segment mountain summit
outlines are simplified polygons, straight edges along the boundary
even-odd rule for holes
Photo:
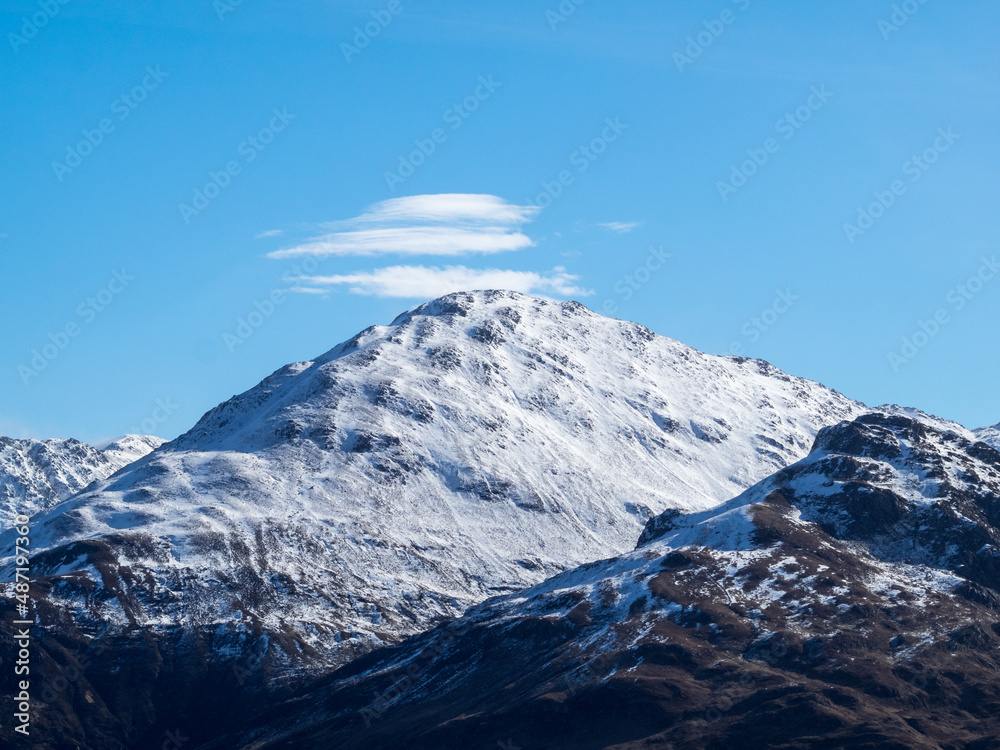
[[[292,633],[290,660],[309,658],[338,663],[380,643],[393,642],[486,598],[539,582],[555,572],[631,549],[647,521],[667,509],[698,510],[712,507],[806,454],[820,428],[864,413],[866,407],[816,383],[786,375],[763,361],[706,355],[635,324],[604,318],[575,303],[558,303],[504,291],[451,294],[398,316],[390,325],[371,327],[315,360],[291,364],[209,412],[190,431],[113,477],[34,519],[35,572],[51,577],[50,602],[66,609],[80,627],[93,632],[137,626],[219,628],[240,643],[269,634]]]

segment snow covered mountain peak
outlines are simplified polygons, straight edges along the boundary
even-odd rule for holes
[[[444,317],[448,316],[469,317],[478,317],[501,314],[506,310],[516,310],[520,312],[568,311],[572,314],[584,314],[600,317],[578,302],[574,301],[557,301],[508,290],[491,289],[452,293],[420,305],[414,309],[401,313],[390,325],[395,326],[404,324],[418,317]]]
[[[5,529],[15,515],[21,513],[30,515],[48,508],[78,492],[93,482],[107,478],[120,469],[149,453],[164,443],[162,439],[150,436],[126,435],[100,449],[94,446],[72,439],[37,440],[0,437],[0,521]]]
[[[820,428],[866,412],[866,407],[814,382],[792,377],[761,361],[706,355],[637,325],[596,315],[577,303],[559,303],[512,293],[487,291],[449,295],[400,316],[390,325],[370,328],[314,360],[289,365],[207,413],[192,430],[105,482],[35,519],[36,569],[56,578],[52,596],[87,627],[167,624],[199,627],[252,622],[268,633],[296,632],[305,647],[334,661],[414,632],[486,598],[538,582],[552,573],[631,549],[648,519],[668,508],[697,510],[715,506],[806,454]],[[84,593],[94,584],[108,589],[101,598]]]
[[[449,420],[466,410],[489,421],[506,408],[539,413],[553,407],[555,420],[573,419],[575,429],[593,429],[595,413],[585,402],[594,395],[625,401],[625,408],[643,415],[644,427],[655,426],[657,433],[685,430],[704,442],[722,442],[740,430],[709,417],[703,425],[683,418],[690,408],[710,413],[717,404],[720,419],[731,405],[724,402],[736,380],[774,381],[772,391],[795,393],[788,403],[798,421],[808,420],[792,402],[799,398],[805,405],[815,395],[821,400],[818,424],[835,417],[862,412],[865,408],[813,382],[789,377],[764,361],[706,355],[673,340],[653,334],[641,325],[602,317],[575,302],[556,302],[507,291],[489,291],[453,293],[401,314],[388,326],[373,326],[311,361],[293,363],[275,372],[254,388],[209,411],[192,430],[167,447],[172,450],[207,449],[255,451],[297,440],[312,440],[325,450],[334,447],[329,440],[341,436],[332,415],[354,401],[354,414],[377,414],[384,425],[394,420],[429,425]],[[702,376],[709,380],[705,387],[675,388],[669,379],[685,379],[684,369],[692,384]],[[809,445],[788,445],[789,454],[803,454]],[[640,401],[654,396],[660,411]],[[772,467],[785,464],[787,457],[773,456]],[[454,397],[447,404],[435,402],[442,394]],[[622,391],[634,391],[638,399],[626,399]],[[762,398],[762,408],[775,408]],[[744,397],[738,408],[750,406]],[[716,502],[726,495],[712,493]],[[715,405],[712,395],[724,397]],[[672,390],[670,401],[661,394]]]
[[[365,387],[374,406],[386,406],[394,396],[393,383],[425,376],[422,391],[458,377],[471,377],[489,386],[497,386],[507,363],[494,356],[499,350],[522,361],[512,363],[539,370],[539,364],[557,367],[573,358],[577,367],[584,368],[591,326],[603,333],[605,340],[614,333],[630,341],[661,339],[640,325],[600,317],[577,302],[557,302],[502,290],[453,293],[402,313],[387,326],[372,326],[311,361],[293,363],[276,371],[253,389],[226,402],[207,413],[192,430],[169,446],[176,450],[197,446],[253,451],[302,436],[305,422],[324,422],[323,410],[338,408],[338,384],[345,374],[359,373],[370,382]],[[433,421],[433,404],[414,393],[414,418]],[[695,352],[676,342],[671,342],[681,350]],[[322,427],[313,436],[325,437]]]
[[[975,434],[978,439],[986,443],[999,450],[1000,450],[1000,424],[990,427],[982,428],[975,430]]]
[[[155,679],[157,694],[188,696],[160,716],[170,727],[193,708],[224,715],[244,677],[259,688],[355,661],[331,677],[334,691],[360,689],[343,710],[295,700],[274,709],[310,714],[293,728],[325,733],[316,743],[291,741],[274,747],[353,746],[324,735],[343,723],[357,746],[442,747],[433,732],[459,732],[484,709],[456,699],[421,744],[413,744],[409,727],[386,722],[373,731],[398,734],[391,744],[369,743],[357,723],[389,694],[399,701],[404,724],[415,720],[405,705],[444,692],[493,695],[494,709],[523,696],[544,698],[603,653],[613,657],[593,674],[634,689],[633,669],[682,669],[665,705],[692,691],[685,670],[707,675],[719,657],[754,661],[762,653],[844,653],[836,666],[866,678],[926,638],[966,638],[961,626],[995,601],[999,454],[961,426],[901,406],[872,410],[816,383],[792,377],[759,360],[707,355],[631,323],[605,318],[582,307],[505,292],[452,294],[402,314],[388,326],[374,326],[313,360],[291,364],[209,412],[186,434],[33,519],[31,570],[39,581],[38,616],[54,626],[38,641],[53,654],[69,643],[98,644],[89,684],[81,681],[57,708],[71,723],[97,694],[113,715],[145,715],[152,709],[148,693],[107,687]],[[394,653],[378,650],[468,610],[469,640],[428,671],[420,692],[396,695],[397,670],[418,659],[424,635]],[[0,580],[13,578],[12,533],[0,533]],[[292,728],[280,714],[266,735],[219,747],[255,746]],[[760,680],[773,679],[782,664],[757,666]],[[517,679],[528,679],[527,691],[505,689]],[[95,738],[80,747],[114,747]]]

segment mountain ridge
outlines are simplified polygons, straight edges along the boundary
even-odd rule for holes
[[[671,512],[635,551],[568,571],[531,588],[477,605],[461,619],[367,656],[279,701],[246,729],[206,743],[204,748],[391,748],[404,741],[408,748],[442,750],[507,743],[555,749],[785,748],[868,747],[987,750],[998,736],[1000,617],[1000,451],[905,416],[872,413],[822,430],[812,453],[716,509],[686,514]]]
[[[46,654],[42,683],[59,679],[58,667],[84,655],[89,664],[78,681],[44,699],[55,736],[102,750],[149,744],[180,716],[206,727],[254,719],[254,695],[291,696],[304,676],[369,662],[366,654],[412,637],[498,600],[601,567],[603,559],[647,554],[635,540],[656,545],[677,519],[715,516],[752,488],[809,457],[822,437],[864,419],[903,419],[987,451],[976,432],[905,407],[869,408],[819,384],[786,374],[762,360],[707,355],[632,323],[601,317],[577,303],[559,303],[500,290],[448,295],[398,315],[389,326],[372,326],[313,360],[289,364],[209,411],[189,431],[114,475],[32,518],[39,615],[52,628],[37,641]],[[0,533],[0,572],[10,578],[12,535]],[[734,506],[733,529],[746,531],[747,518]],[[131,678],[148,688],[138,694],[121,688]]]
[[[51,439],[47,440],[15,439],[0,436],[0,519],[6,529],[18,514],[32,515],[67,499],[96,481],[103,480],[167,442],[157,437],[138,435],[123,435],[101,448],[73,439]]]
[[[471,604],[539,582],[556,572],[631,549],[647,520],[667,507],[704,508],[724,500],[806,453],[820,427],[866,411],[866,407],[811,381],[791,377],[762,361],[706,355],[631,323],[601,317],[576,303],[558,303],[513,293],[489,292],[452,294],[399,315],[391,326],[371,327],[312,361],[290,364],[205,414],[192,429],[121,472],[33,518],[33,571],[44,583],[51,618],[72,624],[81,637],[102,638],[144,627],[170,638],[199,632],[209,655],[264,650],[276,676],[304,665],[334,666],[458,615]],[[3,575],[11,575],[10,531],[0,536]]]

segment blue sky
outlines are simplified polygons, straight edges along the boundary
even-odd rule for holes
[[[0,13],[3,100],[0,148],[0,435],[100,440],[142,427],[168,439],[188,429],[203,412],[288,362],[312,358],[373,323],[380,323],[452,286],[509,286],[584,303],[709,352],[757,356],[867,402],[909,404],[974,427],[1000,421],[998,318],[1000,311],[997,182],[1000,132],[996,3],[751,0],[700,2],[508,2],[487,7],[444,0],[369,2],[189,0],[157,4],[39,0],[7,3]]]

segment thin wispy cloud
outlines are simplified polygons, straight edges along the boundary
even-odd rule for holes
[[[386,268],[340,275],[295,277],[286,281],[297,282],[307,289],[323,287],[347,287],[349,293],[388,298],[432,298],[458,291],[499,288],[530,294],[552,294],[562,296],[591,296],[594,292],[576,285],[580,277],[568,273],[564,267],[558,266],[545,273],[496,269],[475,269],[462,266],[435,267],[417,266],[394,266]]]
[[[598,224],[598,227],[613,232],[621,234],[629,233],[643,224],[643,222],[610,222]]]
[[[539,211],[537,207],[513,205],[496,196],[473,194],[441,194],[413,196],[388,200],[373,205],[358,217],[322,225],[324,232],[308,239],[304,242],[269,253],[269,258],[286,258],[300,256],[372,256],[392,254],[410,256],[421,255],[454,256],[495,253],[519,250],[534,245],[533,241],[520,231],[521,227],[532,220]]]
[[[283,235],[283,230],[276,229],[274,230],[269,230],[261,232],[255,235],[255,239],[259,239]]]
[[[388,221],[413,222],[437,222],[451,224],[464,224],[506,226],[519,226],[532,220],[541,211],[538,207],[513,205],[496,196],[484,194],[438,194],[411,196],[387,200],[374,205],[354,221],[378,223]]]
[[[304,286],[294,286],[283,290],[289,293],[312,294],[324,295],[329,294],[329,289]]]

